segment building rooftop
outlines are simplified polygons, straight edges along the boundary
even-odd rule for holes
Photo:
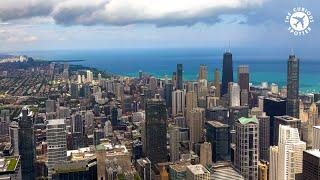
[[[281,116],[274,116],[275,118],[287,121],[302,121],[299,119],[291,116],[285,115]]]
[[[188,168],[193,174],[197,175],[202,174],[206,174],[210,173],[203,165],[199,164],[195,165],[191,165],[187,166],[187,170]]]
[[[320,158],[320,150],[318,149],[312,149],[304,151],[310,154],[319,158]]]
[[[243,124],[254,123],[258,123],[258,122],[257,118],[253,117],[251,118],[241,117],[239,120],[240,123]]]
[[[229,125],[221,123],[222,122],[216,121],[207,121],[207,123],[215,127],[229,127]]]
[[[4,157],[0,158],[0,173],[9,172],[15,171],[15,170],[20,159],[20,156],[7,156],[9,157]]]
[[[65,124],[65,123],[64,119],[51,119],[53,120],[48,120],[48,125],[54,125]]]
[[[189,166],[192,164],[189,162],[179,162],[181,163],[177,163],[170,165],[169,166],[169,167],[177,172],[182,172],[186,171],[187,166]]]
[[[229,180],[233,179],[242,180],[244,179],[242,175],[233,168],[230,163],[224,162],[220,163],[217,163],[213,165],[213,168],[211,172],[211,177],[212,179],[223,180]]]
[[[313,126],[313,128],[318,129],[320,129],[320,126]]]
[[[140,166],[146,166],[147,164],[151,164],[151,161],[147,158],[140,158],[142,159],[138,159],[137,162]]]

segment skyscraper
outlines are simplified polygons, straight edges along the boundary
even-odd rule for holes
[[[202,164],[204,166],[212,165],[212,148],[211,143],[207,142],[205,142],[200,145],[200,164]]]
[[[164,97],[166,104],[166,106],[169,112],[171,112],[172,104],[172,95],[173,87],[172,83],[167,83],[166,85],[165,83],[164,90]]]
[[[46,113],[56,112],[56,102],[53,100],[48,99],[48,101],[47,99],[45,104],[46,106]]]
[[[186,112],[188,112],[192,110],[193,108],[197,108],[198,107],[197,102],[197,95],[194,91],[190,91],[186,93],[186,99],[185,97],[186,105]]]
[[[278,140],[277,138],[276,140],[274,136],[275,132],[275,127],[274,116],[281,116],[286,114],[286,101],[281,99],[275,98],[264,98],[263,101],[263,112],[266,112],[266,115],[270,117],[270,144],[272,145],[276,145]]]
[[[183,88],[183,65],[181,64],[177,64],[177,75],[176,73],[177,79],[177,84],[176,88],[182,90]]]
[[[269,156],[270,138],[270,117],[265,115],[265,113],[263,113],[263,115],[257,117],[259,121],[259,156],[260,160],[269,161]]]
[[[200,80],[204,79],[207,80],[208,73],[208,69],[206,65],[202,64],[201,63],[199,70],[199,75],[198,79]]]
[[[216,97],[220,97],[221,86],[220,85],[220,73],[218,68],[216,68],[214,72],[214,85],[216,89],[215,91],[215,95]]]
[[[170,158],[171,162],[175,162],[179,160],[180,156],[179,157],[180,140],[180,131],[179,127],[172,127],[169,132],[170,136],[169,142],[170,146]]]
[[[312,140],[313,138],[312,147],[314,149],[320,149],[320,126],[315,126],[313,127],[313,131]]]
[[[19,155],[19,136],[18,131],[19,127],[17,122],[16,121],[12,121],[9,128],[10,140],[11,146],[13,147],[14,155],[17,156]]]
[[[222,79],[221,96],[222,96],[228,93],[228,84],[231,82],[233,82],[233,69],[232,54],[229,52],[225,52],[223,56],[223,62]]]
[[[238,83],[240,87],[241,91],[246,89],[247,90],[249,91],[249,67],[246,65],[240,65],[238,68]]]
[[[287,64],[287,105],[286,109],[287,111],[287,115],[297,118],[299,118],[299,59],[294,56],[296,55],[290,55]]]
[[[269,163],[270,161],[269,170],[269,179],[272,180],[278,180],[278,162],[279,154],[279,150],[278,146],[270,146],[269,153],[269,159],[270,157]]]
[[[70,88],[70,90],[71,98],[75,99],[79,97],[79,88],[78,84],[74,83],[71,83]]]
[[[276,143],[274,144],[278,145],[278,140],[280,136],[280,129],[279,131],[280,125],[287,125],[293,128],[297,128],[300,135],[301,133],[301,120],[293,117],[287,116],[274,116],[274,138],[276,139],[274,139]]]
[[[212,147],[212,160],[213,162],[224,161],[229,161],[230,159],[230,135],[229,133],[230,129],[228,125],[217,121],[207,121],[206,124],[206,140],[211,143]]]
[[[313,150],[308,150],[303,152],[303,179],[308,180],[306,179],[319,180],[320,178],[320,153],[319,149],[311,149]]]
[[[167,160],[167,140],[166,136],[167,130],[167,112],[164,101],[160,99],[149,99],[146,104],[146,112],[145,133],[145,137],[146,155],[150,160],[151,161],[153,165],[154,164],[161,162],[166,162]]]
[[[21,176],[23,180],[34,180],[35,178],[35,166],[34,168],[35,160],[35,145],[34,141],[33,120],[33,113],[26,108],[28,107],[23,107],[21,115],[20,113],[19,122],[19,127],[18,131],[19,141],[18,139],[19,145],[19,150],[21,161]]]
[[[229,94],[229,106],[231,107],[235,107],[240,106],[240,88],[238,84],[237,83],[233,83],[231,82],[230,81],[228,90]]]
[[[299,132],[297,128],[293,128],[289,126],[280,125],[279,132],[278,147],[272,147],[270,150],[270,176],[271,180],[283,180],[300,179],[302,175],[302,165],[303,152],[306,148],[306,143],[300,140]]]
[[[248,105],[249,101],[249,68],[247,65],[240,65],[238,68],[238,83],[240,87],[240,95],[241,99],[240,101],[241,105]]]
[[[195,108],[188,113],[188,117],[187,122],[190,129],[190,144],[192,148],[195,145],[193,144],[199,143],[202,139],[203,134],[202,130],[203,120],[204,109],[200,108]]]
[[[64,119],[53,119],[48,121],[46,134],[47,138],[48,146],[48,178],[51,179],[52,177],[52,171],[55,166],[56,165],[64,162],[67,160],[66,129],[66,125],[64,121]]]
[[[172,92],[172,114],[173,116],[182,115],[184,114],[185,106],[185,91],[183,90],[176,90]]]
[[[236,143],[235,162],[235,166],[240,172],[243,175],[245,179],[252,180],[257,180],[258,178],[259,146],[259,125],[258,121],[255,117],[251,118],[249,118],[241,117],[235,124],[236,136],[236,140],[235,145]]]

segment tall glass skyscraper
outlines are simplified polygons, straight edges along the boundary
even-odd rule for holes
[[[223,62],[222,79],[221,96],[222,96],[228,93],[228,86],[229,82],[233,82],[233,67],[232,56],[231,52],[225,52],[223,56]]]
[[[290,55],[287,64],[287,105],[286,107],[287,115],[297,118],[299,118],[299,59],[294,56],[296,55]]]
[[[146,111],[145,132],[145,137],[146,141],[145,143],[146,149],[145,147],[146,152],[145,153],[148,158],[149,158],[153,165],[160,162],[166,162],[167,160],[167,140],[166,136],[167,130],[167,112],[166,108],[165,103],[163,100],[159,99],[149,99],[146,104],[146,108],[145,113]]]
[[[31,112],[25,107],[24,107],[21,114],[19,118],[19,126],[18,133],[19,141],[18,139],[19,145],[19,150],[21,161],[21,176],[23,180],[34,180],[35,178],[35,165],[34,167],[35,161],[35,147],[34,140],[33,121],[32,112]]]
[[[177,64],[177,75],[176,73],[177,79],[177,87],[175,88],[182,90],[183,88],[183,73],[182,75],[183,71],[183,65],[181,64]]]

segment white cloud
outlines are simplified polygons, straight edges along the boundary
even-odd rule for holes
[[[57,24],[70,25],[94,25],[98,24],[109,25],[127,25],[140,23],[155,24],[159,26],[176,25],[192,25],[198,22],[213,23],[220,22],[219,15],[231,14],[246,13],[255,8],[261,7],[266,0],[45,0],[0,0],[0,20],[5,21],[35,17],[40,17],[53,18]]]
[[[25,42],[33,42],[38,40],[38,37],[36,36],[27,36],[29,37],[24,37],[23,40]]]

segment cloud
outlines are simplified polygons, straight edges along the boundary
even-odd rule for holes
[[[31,36],[23,38],[23,41],[26,42],[33,42],[38,40],[38,37],[36,36]]]
[[[192,25],[200,22],[212,24],[222,21],[220,16],[227,15],[233,15],[241,13],[245,15],[262,6],[267,0],[45,0],[0,0],[0,20],[5,21],[38,17],[52,18],[56,24],[68,26],[73,25],[111,25],[122,26],[141,23],[146,24],[154,24],[158,26],[163,26]]]

